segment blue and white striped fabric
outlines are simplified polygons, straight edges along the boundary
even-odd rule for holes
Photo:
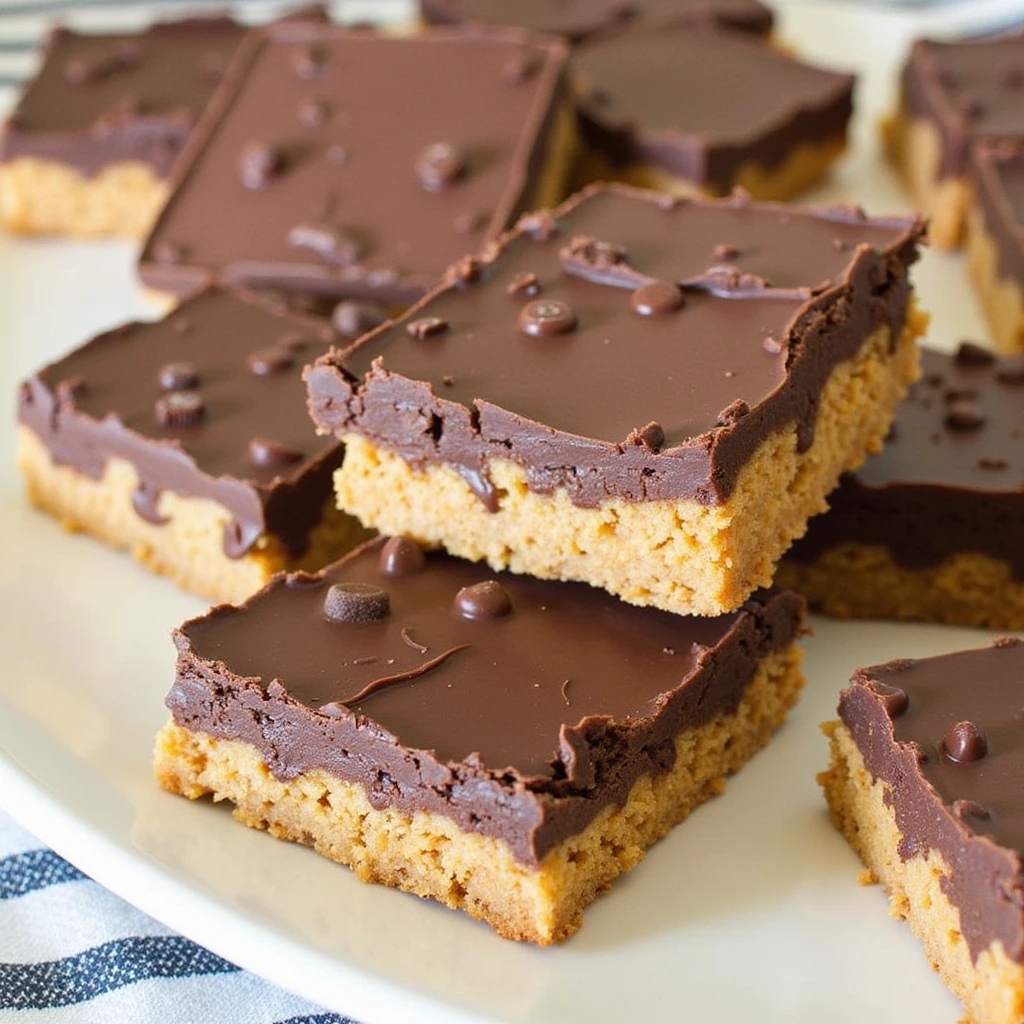
[[[0,811],[0,1020],[6,1024],[194,1024],[356,1024],[348,1018],[322,1010],[267,983],[162,926],[98,885],[36,840]]]

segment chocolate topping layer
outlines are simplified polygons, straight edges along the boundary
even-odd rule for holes
[[[501,232],[532,199],[546,168],[551,123],[564,98],[565,44],[513,30],[482,32],[440,30],[419,36],[393,37],[289,22],[254,31],[244,45],[176,179],[176,190],[142,252],[141,275],[149,286],[181,295],[209,282],[280,288],[405,305],[422,295],[449,263]],[[513,80],[504,72],[512,59],[528,59],[531,69]],[[175,247],[177,259],[162,258],[165,246]],[[318,104],[319,116],[309,118],[310,103]]]
[[[0,159],[7,161],[22,156],[40,157],[71,165],[85,175],[93,175],[109,165],[125,161],[148,163],[158,177],[167,177],[174,160],[185,145],[246,30],[224,16],[159,23],[139,34],[84,35],[60,28],[51,33],[42,67],[19,101],[0,138]]]
[[[424,19],[435,24],[451,24],[468,21],[486,24],[515,25],[539,32],[562,35],[576,43],[605,30],[615,28],[625,22],[666,24],[672,22],[713,23],[758,35],[767,35],[773,27],[772,10],[757,0],[619,0],[421,0],[420,6]]]
[[[848,474],[829,498],[830,512],[811,520],[807,535],[793,546],[786,557],[811,563],[832,547],[845,543],[885,546],[896,563],[910,569],[934,567],[960,551],[982,553],[1007,564],[1016,580],[1024,579],[1024,365],[1019,358],[1000,359],[978,346],[964,345],[957,356],[922,348],[922,376],[899,408],[892,432],[881,453],[873,456],[854,474]]]
[[[239,608],[222,606],[176,630],[177,672],[167,703],[179,726],[256,745],[274,776],[286,780],[317,768],[364,786],[373,806],[444,813],[464,829],[504,839],[520,862],[534,866],[561,839],[579,832],[609,803],[622,803],[638,776],[671,768],[676,735],[736,709],[762,658],[789,646],[801,631],[802,603],[791,593],[757,596],[736,613],[716,618],[689,618],[628,606],[594,587],[515,576],[432,552],[420,570],[390,574],[378,539],[317,576],[299,574],[277,580]],[[386,591],[390,613],[367,622],[345,622],[325,614],[325,601],[336,585]],[[508,601],[497,613],[468,615],[457,605],[473,587],[472,604],[490,606],[498,589]]]
[[[1019,288],[1024,289],[1024,135],[1019,145],[980,143],[972,149],[971,164],[971,181],[975,206],[980,209],[985,229],[996,246],[1000,276],[1016,283]]]
[[[768,170],[777,168],[798,145],[843,139],[852,111],[853,77],[825,71],[797,61],[776,50],[736,34],[689,27],[634,30],[616,33],[578,50],[574,58],[581,123],[587,141],[619,165],[646,161],[720,194],[728,192],[739,168],[752,162]]]
[[[154,323],[130,323],[99,336],[21,385],[18,420],[35,432],[57,462],[99,479],[112,456],[134,465],[141,483],[134,503],[137,513],[157,523],[156,502],[163,489],[185,497],[210,497],[229,510],[234,520],[225,531],[224,546],[228,557],[242,557],[264,531],[275,535],[295,558],[305,553],[309,531],[319,523],[331,489],[331,475],[341,461],[341,445],[315,436],[303,407],[301,365],[326,349],[338,336],[322,322],[286,315],[244,296],[210,291],[181,306],[165,320]]]
[[[485,500],[493,500],[485,470],[492,456],[514,460],[526,469],[530,488],[542,492],[564,487],[574,503],[593,507],[612,495],[632,500],[693,498],[711,505],[727,499],[740,469],[769,433],[795,422],[809,447],[822,385],[837,363],[852,357],[872,330],[884,323],[898,336],[908,301],[907,267],[914,259],[923,224],[914,220],[871,220],[848,208],[814,211],[746,201],[682,201],[619,186],[595,186],[551,214],[531,215],[465,279],[457,275],[398,320],[371,333],[346,352],[327,355],[306,372],[311,415],[322,430],[359,433],[416,465],[443,462],[459,468]],[[652,280],[680,286],[685,302],[649,303]],[[444,321],[444,329],[426,338],[410,328],[428,318]],[[736,252],[728,266],[716,263],[724,243]]]
[[[961,930],[974,959],[995,940],[1001,941],[1009,958],[1024,963],[1024,881],[1021,858],[1024,847],[1024,796],[1020,787],[1024,771],[1024,734],[1020,681],[1024,673],[1024,643],[1004,638],[989,648],[918,660],[898,661],[858,671],[840,699],[839,715],[851,733],[873,778],[883,781],[902,836],[900,853],[904,860],[938,850],[950,871],[941,881],[943,891],[960,912]],[[905,696],[893,713],[887,709],[887,695],[894,687]]]
[[[929,120],[938,131],[942,147],[940,176],[944,178],[965,174],[971,144],[980,139],[1017,141],[1024,140],[1024,33],[958,42],[915,41],[902,77],[902,102],[911,118]]]

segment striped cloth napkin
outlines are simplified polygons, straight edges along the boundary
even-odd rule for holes
[[[31,836],[0,810],[0,1021],[18,1024],[162,1024],[357,1024],[346,1017],[322,1010],[259,979],[156,922],[107,891]]]

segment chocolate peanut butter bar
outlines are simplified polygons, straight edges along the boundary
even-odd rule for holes
[[[573,150],[575,127],[564,85],[567,44],[513,29],[482,31],[438,30],[417,36],[397,37],[298,23],[280,23],[251,33],[178,175],[175,191],[144,248],[140,272],[148,287],[179,297],[212,282],[303,291],[335,298],[373,299],[395,306],[408,305],[435,283],[449,263],[503,231],[525,207],[560,200]]]
[[[722,791],[725,780],[770,739],[799,695],[802,603],[794,594],[759,595],[731,615],[699,620],[629,606],[591,587],[493,573],[487,567],[423,551],[407,538],[378,539],[318,575],[282,576],[239,608],[222,606],[176,630],[177,671],[167,702],[172,719],[158,736],[155,769],[163,787],[191,798],[210,795],[236,804],[236,818],[351,866],[359,877],[435,899],[485,921],[504,937],[545,944],[564,940],[582,925],[582,910],[698,804]]]
[[[557,34],[577,43],[627,22],[664,24],[674,22],[711,23],[760,36],[769,35],[773,25],[773,11],[758,0],[593,0],[421,0],[420,6],[423,18],[429,23],[440,24],[467,22],[496,25],[517,25],[537,32]]]
[[[217,17],[158,24],[138,34],[90,35],[59,28],[51,34],[41,70],[21,98],[0,136],[0,216],[7,230],[26,233],[144,237],[166,199],[169,170],[189,137],[245,31],[228,18]]]
[[[971,158],[971,197],[966,244],[969,269],[996,347],[1004,353],[1024,352],[1024,136],[1018,144],[980,144],[974,147]]]
[[[929,241],[940,249],[954,248],[960,244],[968,212],[968,163],[972,147],[980,141],[1024,141],[1024,34],[1016,34],[957,42],[915,41],[903,72],[900,102],[896,112],[883,128],[888,151],[912,195],[916,206],[930,217]]]
[[[314,436],[304,409],[301,366],[340,338],[322,322],[281,314],[247,298],[209,290],[159,323],[130,323],[99,336],[25,382],[20,389],[18,460],[31,501],[73,530],[83,530],[117,548],[126,549],[151,570],[171,577],[184,587],[214,600],[242,600],[279,570],[325,566],[368,535],[355,521],[337,511],[331,498],[331,475],[342,459],[340,444]]]
[[[574,82],[586,151],[579,174],[586,180],[612,179],[680,194],[726,195],[738,185],[760,199],[790,199],[821,178],[846,148],[846,131],[852,111],[853,78],[807,65],[745,36],[706,28],[653,26],[616,32],[579,49],[574,56]]]
[[[1019,359],[999,359],[981,347],[965,342],[956,355],[922,350],[923,374],[897,412],[893,430],[882,451],[844,479],[828,500],[831,511],[810,521],[807,535],[793,546],[781,565],[778,581],[805,594],[813,608],[838,617],[877,618],[934,621],[999,629],[1024,629],[1024,366]]]
[[[925,320],[912,304],[908,275],[924,225],[914,219],[872,220],[856,209],[805,210],[748,201],[688,201],[620,186],[596,186],[551,213],[531,215],[484,259],[466,259],[452,268],[448,281],[397,320],[368,335],[349,350],[326,355],[306,372],[311,413],[318,428],[346,441],[346,459],[335,480],[339,506],[385,534],[406,534],[460,556],[538,577],[587,581],[632,602],[686,614],[714,615],[737,608],[756,587],[770,583],[777,560],[847,469],[857,466],[885,435],[896,403],[917,371],[916,340]]]
[[[1024,809],[1020,783],[1024,767],[1024,727],[1021,716],[1021,679],[1024,674],[1024,643],[1004,638],[988,648],[917,660],[902,660],[857,671],[839,701],[839,720],[825,727],[831,738],[832,764],[820,777],[834,821],[889,896],[891,915],[906,920],[948,987],[962,1000],[969,1019],[976,1024],[1016,1024],[1024,1018]]]

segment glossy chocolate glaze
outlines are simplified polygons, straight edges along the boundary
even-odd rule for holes
[[[51,33],[41,71],[26,90],[4,128],[0,146],[0,160],[11,160],[20,156],[35,156],[71,165],[85,175],[93,175],[109,165],[125,161],[140,161],[149,165],[158,177],[166,178],[174,160],[185,145],[246,30],[224,16],[160,23],[139,34],[89,35],[58,28]]]
[[[852,109],[853,78],[811,67],[741,35],[691,27],[657,28],[622,31],[580,49],[575,55],[574,68],[580,91],[578,101],[583,132],[589,143],[619,165],[646,161],[720,194],[728,193],[741,166],[754,163],[768,170],[776,169],[800,144],[825,142],[844,138]]]
[[[970,174],[975,207],[979,209],[985,229],[997,249],[999,274],[1002,278],[1015,282],[1018,288],[1024,289],[1024,135],[1018,145],[981,143],[972,149]]]
[[[394,37],[289,22],[251,33],[178,173],[175,192],[143,250],[140,271],[146,284],[179,295],[211,281],[304,291],[342,298],[368,298],[404,306],[422,295],[449,263],[501,232],[532,199],[545,168],[552,119],[564,100],[565,44],[510,29],[488,31],[439,30],[418,36]],[[267,173],[247,184],[241,165],[243,153],[252,164],[253,147],[263,147]],[[448,172],[435,180],[424,175],[429,156],[447,146]]]
[[[577,505],[593,507],[612,495],[635,501],[689,497],[711,505],[727,499],[740,468],[769,433],[796,421],[803,445],[810,445],[821,387],[837,362],[852,357],[872,329],[884,323],[898,336],[908,301],[907,267],[914,259],[923,224],[912,219],[870,220],[850,208],[816,211],[746,201],[681,201],[620,186],[592,186],[551,215],[530,217],[481,263],[471,263],[444,285],[394,323],[368,335],[347,352],[327,355],[306,373],[311,414],[320,429],[362,434],[415,465],[443,462],[461,469],[486,499],[486,466],[491,457],[511,458],[526,469],[530,488],[543,493],[562,487]],[[575,329],[543,338],[524,333],[520,315],[530,301],[564,302],[576,315]],[[633,289],[651,279],[683,285],[684,308],[645,317],[631,303]],[[446,327],[423,339],[414,336],[421,320],[441,320]],[[588,238],[625,253],[617,264],[593,245],[588,267]],[[524,291],[520,285],[532,273],[537,281]]]
[[[885,783],[901,835],[900,854],[904,860],[938,850],[950,871],[941,881],[943,891],[960,913],[960,929],[975,958],[995,940],[1001,941],[1009,958],[1024,963],[1024,884],[1021,857],[1024,846],[1024,798],[1020,787],[1024,771],[1024,725],[1021,680],[1024,675],[1024,646],[1019,640],[997,640],[992,647],[918,660],[898,661],[858,671],[840,699],[839,713],[862,754],[872,777]],[[974,735],[974,743],[964,743],[964,735]],[[893,718],[886,705],[898,712]]]
[[[505,839],[518,861],[534,866],[561,840],[580,831],[609,803],[623,803],[638,776],[671,768],[676,735],[736,710],[763,657],[788,647],[800,633],[803,608],[796,594],[758,595],[737,612],[717,618],[690,618],[630,606],[593,587],[504,574],[438,553],[427,554],[423,567],[392,576],[382,569],[382,540],[376,540],[317,576],[301,574],[276,580],[240,608],[222,606],[176,630],[177,672],[167,703],[179,726],[256,745],[274,776],[286,780],[316,768],[364,786],[373,806],[444,813],[466,830]],[[327,594],[338,583],[386,590],[391,613],[362,623],[339,621],[324,614]],[[466,589],[487,581],[507,599],[502,605],[477,597],[478,618],[466,617]]]
[[[421,0],[420,7],[424,20],[436,24],[452,24],[469,21],[486,24],[515,25],[534,31],[562,35],[575,43],[601,32],[621,26],[622,22],[663,24],[672,22],[713,23],[758,35],[766,35],[772,30],[773,20],[772,10],[756,0],[593,0]]]
[[[234,520],[225,531],[224,548],[229,557],[241,557],[264,531],[278,537],[295,558],[306,550],[309,530],[319,522],[331,490],[331,474],[341,462],[341,445],[313,434],[303,406],[301,367],[338,338],[323,322],[282,314],[243,296],[210,291],[181,306],[162,322],[130,323],[101,335],[44,369],[21,386],[18,420],[37,434],[55,461],[98,479],[113,456],[133,464],[142,483],[133,506],[140,515],[157,522],[156,500],[163,489],[185,497],[210,497],[229,510]]]
[[[810,564],[831,548],[846,543],[884,546],[897,564],[909,569],[932,568],[958,552],[982,553],[1007,564],[1016,580],[1024,579],[1024,365],[1019,358],[1000,359],[975,346],[967,346],[959,356],[922,349],[922,378],[912,386],[906,401],[899,407],[893,430],[882,451],[870,458],[858,472],[844,476],[839,488],[829,497],[830,511],[812,520],[807,533],[786,556]]]
[[[965,174],[971,144],[981,139],[1014,141],[1024,139],[1024,34],[1017,33],[988,38],[948,43],[920,39],[913,44],[902,78],[902,97],[906,111],[912,118],[930,121],[938,131],[942,148],[939,177],[953,177]]]

